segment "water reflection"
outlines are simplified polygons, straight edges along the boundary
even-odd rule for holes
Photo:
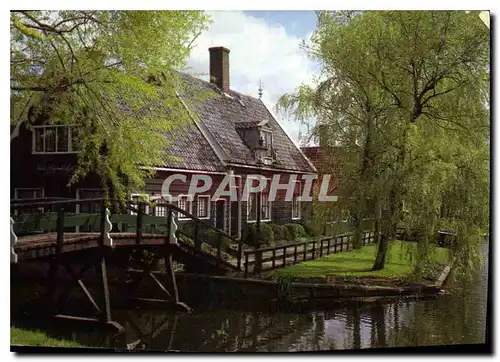
[[[486,264],[470,281],[452,277],[446,288],[448,292],[436,299],[415,301],[402,301],[384,304],[355,304],[322,311],[302,313],[265,313],[230,310],[214,310],[202,309],[191,314],[177,315],[146,311],[114,311],[114,317],[127,329],[123,335],[105,338],[95,330],[72,332],[52,329],[52,334],[79,341],[83,345],[135,349],[193,351],[303,351],[337,349],[348,349],[456,344],[484,343],[485,337],[488,268]]]

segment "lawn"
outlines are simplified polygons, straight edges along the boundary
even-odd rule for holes
[[[21,329],[17,328],[11,328],[11,333],[10,340],[12,345],[34,346],[53,347],[84,347],[76,342],[71,341],[61,340],[50,337],[45,334],[45,333],[38,331]]]
[[[376,271],[371,270],[375,260],[377,249],[376,245],[366,246],[353,251],[331,254],[322,258],[301,263],[285,268],[274,270],[268,274],[271,276],[288,276],[294,278],[326,278],[330,276],[363,277],[396,278],[403,278],[409,276],[413,269],[416,258],[415,253],[417,244],[409,242],[395,241],[390,243],[390,247],[384,270]],[[431,254],[431,260],[432,264],[446,264],[448,260],[448,249],[433,247]]]

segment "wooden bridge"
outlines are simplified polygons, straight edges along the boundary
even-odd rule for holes
[[[45,286],[47,302],[52,314],[59,318],[108,324],[121,329],[112,319],[108,274],[108,264],[125,275],[134,275],[133,287],[138,287],[141,281],[146,279],[156,285],[163,298],[152,301],[170,304],[182,310],[190,310],[180,299],[175,279],[174,262],[181,263],[186,271],[215,274],[229,274],[245,276],[311,259],[315,259],[331,252],[338,252],[352,248],[352,233],[275,247],[254,249],[186,211],[171,204],[149,203],[128,201],[122,204],[114,200],[98,199],[81,200],[17,200],[11,203],[11,270],[15,273],[19,266],[29,262],[48,263],[49,269],[41,279]],[[68,296],[76,286],[93,307],[93,316],[85,317],[59,313]],[[75,213],[76,205],[93,205],[94,213]],[[59,293],[61,272],[65,273],[72,281]],[[179,215],[189,220],[190,230],[180,227],[178,220]],[[97,272],[92,281],[87,281],[85,272],[93,267]],[[373,233],[366,232],[363,238],[365,244],[373,241]],[[98,288],[91,294],[88,284],[97,280]],[[166,277],[162,281],[153,270],[163,270]],[[147,298],[137,297],[135,301],[147,301]]]

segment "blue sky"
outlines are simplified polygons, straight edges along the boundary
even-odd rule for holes
[[[290,34],[300,37],[304,37],[316,28],[316,16],[314,11],[244,11],[244,13],[250,16],[264,19],[265,20],[272,24],[280,24],[284,26]]]
[[[258,93],[259,83],[262,82],[263,92],[262,100],[273,113],[278,121],[293,140],[300,144],[302,134],[306,133],[307,127],[274,112],[274,108],[280,96],[294,90],[302,83],[313,84],[313,77],[319,73],[319,65],[311,60],[300,47],[302,39],[309,39],[316,26],[316,14],[312,11],[210,11],[212,22],[208,30],[197,39],[188,63],[194,71],[203,73],[202,78],[208,79],[209,59],[208,48],[212,46],[224,46],[230,49],[230,87],[242,93],[257,97]]]

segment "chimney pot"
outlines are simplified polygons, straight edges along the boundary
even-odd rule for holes
[[[209,48],[210,58],[210,83],[214,84],[221,90],[225,93],[230,94],[229,59],[229,54],[230,50],[221,46]]]

